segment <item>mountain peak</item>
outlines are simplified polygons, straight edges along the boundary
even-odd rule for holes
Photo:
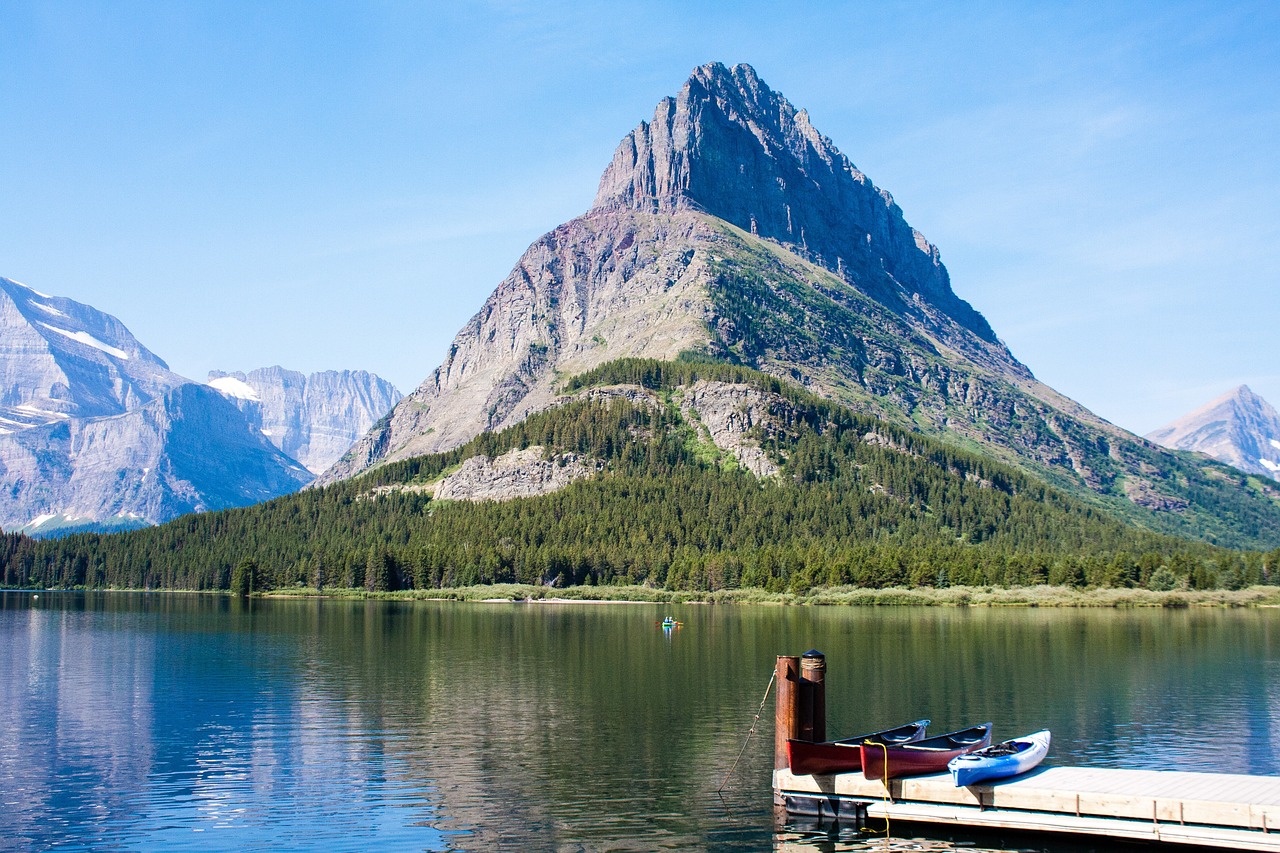
[[[711,63],[696,68],[676,96],[661,99],[650,122],[642,122],[621,141],[599,184],[593,210],[628,209],[651,213],[695,210],[720,218],[750,234],[777,242],[810,261],[831,270],[886,305],[905,307],[918,300],[929,304],[990,343],[997,339],[984,317],[955,295],[936,247],[908,225],[891,195],[879,189],[826,137],[813,126],[806,111],[797,109],[781,94],[769,88],[750,65]]]
[[[1169,448],[1202,452],[1241,470],[1274,478],[1280,477],[1280,414],[1263,398],[1242,384],[1178,419],[1148,434],[1147,438]]]
[[[761,79],[753,67],[744,63],[729,67],[719,61],[701,65],[693,71],[686,86],[696,81],[711,89],[722,91],[734,91],[740,95],[749,97],[754,101],[758,101],[761,94],[775,95]]]
[[[314,473],[319,473],[337,461],[350,446],[399,401],[402,395],[391,383],[364,370],[321,371],[308,375],[276,365],[245,372],[210,371],[207,384],[218,390],[240,409],[251,429],[262,434],[276,447]]]

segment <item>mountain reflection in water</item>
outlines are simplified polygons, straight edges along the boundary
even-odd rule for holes
[[[716,792],[735,760],[778,655],[817,647],[828,654],[828,730],[832,736],[928,716],[940,730],[991,718],[998,738],[1049,727],[1055,732],[1050,762],[1278,774],[1280,643],[1272,611],[1115,611],[880,609],[283,600],[243,601],[201,594],[0,593],[0,848],[121,849],[526,849],[593,850],[884,849],[882,838],[774,829],[771,794],[772,704],[723,794]],[[925,835],[914,842],[896,836],[890,849],[951,849],[900,844],[954,844],[971,851],[980,840]],[[984,849],[1088,850],[1090,846],[997,841]],[[673,633],[656,626],[668,612],[685,624]]]

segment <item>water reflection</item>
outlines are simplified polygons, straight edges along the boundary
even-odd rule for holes
[[[723,794],[716,791],[738,755],[777,656],[817,647],[828,653],[828,730],[833,736],[927,716],[940,731],[991,718],[1001,738],[1049,726],[1056,736],[1050,762],[1277,774],[1276,738],[1280,733],[1280,652],[1271,611],[876,610],[689,606],[675,609],[682,628],[660,628],[671,607],[310,601],[239,602],[205,595],[0,594],[0,765],[0,836],[20,848],[235,849],[390,846],[420,849],[754,849],[857,850],[885,841],[840,830],[774,832],[769,780],[772,755],[771,706]],[[1087,850],[1090,846],[1028,846],[997,838],[988,849]],[[912,843],[947,844],[949,839],[923,836]]]

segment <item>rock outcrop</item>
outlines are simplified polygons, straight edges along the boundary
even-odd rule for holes
[[[742,467],[759,477],[769,477],[778,473],[779,467],[762,448],[761,439],[777,432],[793,407],[779,395],[765,393],[747,385],[702,380],[685,389],[680,399],[680,409],[685,418],[702,426],[711,440],[718,448],[731,454]]]
[[[1280,414],[1265,400],[1244,384],[1146,436],[1150,440],[1168,448],[1201,452],[1241,470],[1275,479],[1280,478]]]
[[[441,500],[483,501],[488,500],[502,501],[551,493],[603,469],[603,462],[572,453],[560,454],[544,459],[545,448],[536,445],[520,450],[513,450],[496,458],[481,455],[467,459],[457,470],[444,477],[435,485],[433,498]]]
[[[402,395],[391,383],[365,370],[323,371],[307,375],[275,366],[242,373],[210,372],[207,383],[223,392],[244,414],[251,428],[260,432],[274,445],[313,473],[322,472],[335,462],[401,399]]]

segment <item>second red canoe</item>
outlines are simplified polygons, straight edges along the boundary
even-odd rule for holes
[[[863,774],[867,779],[881,780],[946,771],[948,763],[956,757],[990,745],[992,724],[988,722],[977,726],[909,743],[893,744],[863,744],[861,760]]]

